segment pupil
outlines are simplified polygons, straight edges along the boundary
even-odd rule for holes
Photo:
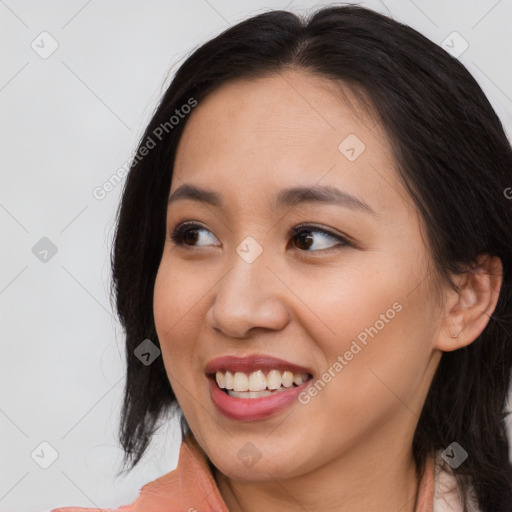
[[[192,245],[196,242],[198,237],[197,234],[197,230],[190,230],[185,233],[183,238],[186,244]]]
[[[305,243],[305,247],[300,247],[298,248],[305,249],[309,249],[313,243],[313,238],[310,232],[303,232],[298,235],[298,239],[299,245],[303,243]]]

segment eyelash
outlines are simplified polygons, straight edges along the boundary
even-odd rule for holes
[[[304,223],[293,227],[289,230],[287,235],[290,239],[296,237],[304,232],[318,232],[338,240],[340,244],[330,248],[311,251],[298,249],[298,251],[312,254],[319,253],[325,254],[334,252],[344,247],[353,245],[345,238],[330,231],[311,224]],[[184,247],[192,249],[194,246],[184,244],[184,237],[189,231],[200,230],[210,231],[202,225],[190,221],[182,223],[176,227],[170,236],[170,240],[178,246]]]

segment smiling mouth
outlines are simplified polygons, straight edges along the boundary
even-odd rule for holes
[[[250,373],[242,372],[233,372],[221,370],[207,376],[216,381],[218,387],[226,394],[231,397],[236,398],[255,399],[277,394],[297,387],[303,383],[311,379],[312,375],[308,373],[295,373],[287,370],[283,371],[275,369],[265,371],[259,370]]]

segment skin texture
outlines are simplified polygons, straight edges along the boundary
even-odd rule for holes
[[[461,289],[459,294],[442,284],[442,302],[436,299],[433,266],[421,218],[399,179],[389,142],[377,119],[361,107],[347,88],[341,96],[339,85],[301,70],[290,69],[264,78],[232,81],[207,96],[190,115],[177,151],[171,193],[184,183],[210,188],[224,196],[223,208],[185,199],[170,204],[167,219],[167,236],[154,290],[154,316],[168,378],[195,438],[218,470],[214,475],[230,511],[283,510],[413,512],[417,485],[411,443],[424,399],[443,351],[454,350],[473,341],[484,328],[495,307],[501,283],[499,259],[482,257],[475,275],[454,276]],[[356,336],[376,323],[397,301],[402,307],[306,406],[296,402],[271,418],[249,422],[234,421],[221,415],[211,401],[204,367],[210,359],[223,355],[269,354],[310,368],[317,379],[348,350]],[[271,199],[282,187],[330,185],[362,199],[375,211],[375,215],[336,205],[304,204],[272,210]],[[351,240],[348,245],[314,230],[310,249],[288,234],[289,229],[303,222],[314,223]],[[192,245],[177,246],[169,236],[182,221],[195,221],[203,226]],[[264,251],[249,265],[235,250],[247,236],[252,236]],[[365,150],[352,162],[337,147],[351,133],[365,143]],[[250,441],[261,452],[261,459],[249,468],[236,455]]]

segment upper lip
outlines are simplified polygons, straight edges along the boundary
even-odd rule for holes
[[[306,367],[280,359],[275,357],[262,354],[255,354],[247,356],[239,356],[227,355],[215,358],[209,361],[204,368],[207,375],[212,375],[219,371],[242,372],[251,373],[258,370],[270,370],[275,369],[283,371],[287,370],[297,374],[302,373],[312,375],[312,370]]]

